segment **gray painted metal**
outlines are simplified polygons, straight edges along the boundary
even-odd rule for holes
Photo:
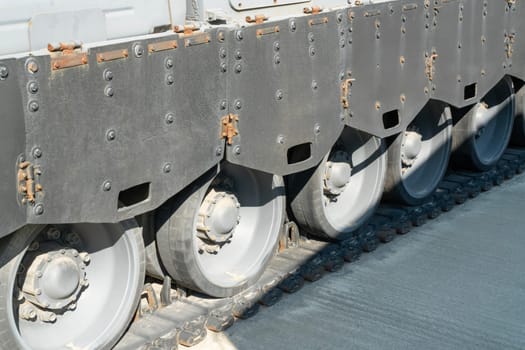
[[[17,170],[16,166],[24,149],[26,141],[25,136],[24,121],[21,117],[23,107],[22,103],[21,90],[19,89],[17,77],[17,66],[15,60],[5,60],[0,63],[0,70],[2,66],[5,77],[0,78],[0,195],[0,232],[5,233],[11,232],[25,224],[26,220],[25,209],[17,204],[17,199],[16,174]]]
[[[238,31],[232,31],[229,55],[230,62],[229,97],[234,113],[239,113],[239,136],[235,137],[232,147],[228,147],[227,158],[231,162],[275,174],[284,175],[303,170],[318,164],[337,139],[344,125],[341,118],[340,87],[340,75],[342,68],[339,34],[340,29],[335,12],[330,13],[301,17],[248,27]],[[288,148],[305,143],[311,143],[311,157],[299,163],[288,164],[287,154]],[[258,35],[258,31],[268,31],[268,34]]]
[[[345,124],[379,137],[389,136],[405,128],[429,99],[439,99],[458,107],[476,103],[505,73],[525,77],[522,2],[463,0],[404,0],[398,2],[371,4],[288,18],[245,27],[203,28],[206,32],[185,37],[164,33],[86,46],[88,64],[52,71],[49,54],[22,55],[16,61],[1,60],[0,65],[9,68],[8,79],[0,81],[3,102],[2,159],[1,209],[6,216],[0,223],[0,235],[4,235],[25,223],[114,222],[154,209],[223,159],[236,164],[279,175],[294,173],[318,164],[334,143]],[[44,188],[35,205],[20,206],[16,198],[16,156],[23,154],[43,171],[39,181]],[[229,113],[239,114],[238,134],[227,147],[220,138],[220,118]],[[119,192],[142,184],[144,200],[118,211]],[[311,142],[311,157],[288,165],[288,148]],[[128,49],[129,57],[97,64],[96,53]],[[148,53],[148,44],[176,40],[178,49]],[[341,105],[341,81],[350,77],[354,80],[348,96],[349,110]],[[464,87],[476,83],[475,97],[464,100]],[[38,64],[38,72],[30,73],[25,65],[31,60]],[[384,125],[383,114],[393,112],[394,119]],[[38,84],[38,92],[27,91],[31,82]],[[223,31],[222,42],[217,38],[218,31]],[[400,118],[395,126],[395,110]],[[201,41],[208,34],[210,42]],[[104,77],[110,69],[112,78]]]
[[[28,206],[28,221],[36,223],[57,222],[115,222],[155,208],[217,163],[222,156],[223,141],[219,139],[220,131],[220,103],[225,97],[225,79],[220,70],[219,43],[214,29],[208,33],[211,42],[189,47],[176,35],[93,48],[89,52],[87,65],[52,72],[49,55],[30,59],[38,63],[38,73],[32,74],[26,71],[22,80],[38,82],[39,90],[36,94],[24,93],[22,104],[25,108],[32,100],[40,104],[37,112],[25,111],[27,139],[25,152],[33,163],[42,169],[41,182],[45,193],[37,199],[37,204],[44,204],[44,214],[36,215],[33,206]],[[141,203],[118,210],[119,192],[149,182],[149,192]],[[129,57],[102,63],[96,61],[97,53],[129,49]],[[154,42],[172,41],[178,41],[178,49],[148,53],[147,46]],[[142,57],[136,57],[134,49],[140,45],[144,51]],[[34,156],[36,147],[43,153],[39,158]],[[18,64],[22,66],[26,63],[21,59]]]

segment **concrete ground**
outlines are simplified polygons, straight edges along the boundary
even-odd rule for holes
[[[359,262],[345,265],[343,271],[328,275],[318,282],[308,284],[296,294],[286,296],[272,308],[264,308],[252,319],[239,322],[222,334],[210,334],[205,341],[191,350],[212,349],[224,350],[243,349],[305,349],[499,349],[525,349],[525,175],[516,178],[447,213],[370,254],[364,255]]]

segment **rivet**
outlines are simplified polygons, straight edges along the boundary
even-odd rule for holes
[[[295,19],[294,21],[293,19],[289,21],[289,28],[293,33],[296,29],[296,24]]]
[[[275,94],[275,98],[278,100],[282,100],[283,98],[283,91],[279,89],[278,89]]]
[[[36,289],[35,292],[36,295],[41,295],[41,289]]]
[[[403,104],[406,100],[406,96],[403,94],[401,94],[400,99],[400,100]]]
[[[109,86],[106,86],[104,90],[104,94],[108,97],[113,97],[114,93],[114,91],[112,87],[108,85]]]
[[[164,164],[163,168],[163,172],[166,173],[170,173],[171,171],[171,163],[168,163]]]
[[[221,100],[219,106],[220,110],[225,110],[227,107],[227,101],[225,100]]]
[[[139,58],[142,57],[144,53],[144,49],[142,45],[140,44],[134,44],[133,46],[133,50],[135,57]]]
[[[281,145],[285,144],[285,136],[283,135],[278,135],[277,140],[276,140],[278,144],[282,144]]]
[[[42,151],[39,147],[35,147],[32,152],[33,157],[35,158],[39,158],[41,157],[43,152]]]
[[[404,65],[405,63],[405,58],[406,57],[402,56],[400,58],[400,64]]]
[[[106,136],[107,141],[112,141],[116,139],[116,131],[112,129],[111,129],[107,131]]]
[[[225,35],[224,31],[221,30],[217,32],[217,39],[219,42],[223,42],[225,39]]]
[[[224,73],[225,72],[227,71],[227,64],[223,62],[223,63],[220,64],[220,71]]]
[[[28,107],[31,112],[35,112],[38,111],[39,107],[39,105],[37,101],[30,101]]]
[[[219,50],[219,54],[220,58],[226,58],[227,54],[226,49],[223,47],[222,46]]]
[[[280,44],[277,40],[275,43],[274,41],[273,48],[275,52],[276,50],[276,52],[280,50]]]
[[[169,57],[167,59],[166,57],[165,66],[168,70],[169,69],[173,68],[174,64],[174,62],[173,58]]]
[[[341,23],[343,19],[343,15],[342,13],[338,13],[336,17],[338,23]]]
[[[375,108],[376,110],[380,110],[381,108],[381,103],[377,101],[375,104]]]
[[[43,275],[41,271],[36,271],[36,274],[35,274],[37,278],[41,278]]]
[[[113,77],[113,72],[111,70],[107,69],[105,69],[103,73],[104,80],[109,81],[111,81],[112,80],[114,76]]]
[[[378,31],[376,34],[376,39],[380,39],[380,34]]]
[[[240,110],[242,107],[242,102],[239,100],[235,100],[234,103],[234,108],[238,110]]]
[[[313,90],[317,90],[318,88],[318,84],[316,80],[312,80],[311,86]]]
[[[235,58],[238,60],[240,60],[242,58],[242,54],[240,50],[236,50],[235,54]]]
[[[321,128],[319,124],[315,124],[314,128],[314,132],[315,134],[319,134],[321,130]]]
[[[237,30],[236,33],[236,38],[239,42],[240,41],[243,39],[243,32],[241,30]]]
[[[241,151],[241,149],[239,145],[238,145],[236,146],[235,146],[233,150],[234,154],[239,155],[240,155]]]
[[[220,146],[216,148],[215,152],[216,156],[222,156],[223,152],[222,147],[221,148]]]
[[[37,93],[39,88],[38,87],[38,83],[34,81],[33,81],[28,84],[28,91],[33,94],[35,94]]]
[[[236,73],[240,73],[242,70],[242,65],[240,64],[236,64],[235,67],[235,71]]]
[[[309,32],[308,35],[308,39],[310,42],[314,42],[315,41],[314,34],[311,32]]]
[[[103,183],[102,189],[103,188],[104,192],[105,190],[106,192],[111,190],[112,186],[112,185],[111,181],[107,180]]]
[[[44,208],[42,204],[37,204],[34,208],[34,214],[38,216],[43,214],[44,212]]]
[[[309,50],[310,56],[314,56],[316,52],[315,49],[315,47],[311,46],[310,46]]]
[[[166,76],[166,81],[167,85],[173,85],[174,81],[174,79],[173,75],[170,74]]]
[[[26,65],[27,68],[30,73],[34,73],[38,72],[39,68],[37,62],[33,60],[29,60]]]
[[[9,73],[8,68],[4,66],[0,66],[0,79],[4,80],[8,77]]]
[[[274,57],[274,63],[276,64],[280,64],[281,60],[280,62],[280,55],[278,54],[277,53]]]
[[[173,113],[167,113],[165,116],[165,123],[169,125],[173,123],[175,118]]]

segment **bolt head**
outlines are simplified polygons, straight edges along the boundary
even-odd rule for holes
[[[275,52],[276,50],[276,52],[280,50],[280,44],[277,40],[275,43],[274,41],[273,48]]]
[[[133,48],[133,50],[135,57],[139,58],[143,56],[144,52],[144,49],[142,45],[140,44],[135,44]]]
[[[172,85],[174,83],[174,79],[173,75],[169,74],[171,75],[167,75],[166,80],[167,85]]]
[[[38,72],[39,68],[37,62],[33,60],[29,60],[27,63],[27,68],[30,73],[34,73]]]
[[[34,81],[33,81],[28,84],[28,91],[32,94],[36,94],[38,91],[38,83]]]
[[[234,103],[234,108],[238,110],[240,110],[242,107],[242,102],[240,100],[236,100]]]
[[[172,113],[168,113],[167,115],[166,113],[165,119],[165,123],[169,125],[173,123],[175,119],[174,115]]]
[[[222,156],[223,152],[222,147],[217,147],[216,150],[215,154],[217,155],[215,156]]]
[[[280,59],[280,55],[278,54],[277,53],[274,57],[274,63],[276,64],[280,64],[281,60]]]
[[[289,23],[289,27],[292,32],[294,32],[296,29],[296,24],[295,20],[290,20]]]
[[[242,58],[242,54],[240,50],[237,50],[235,53],[235,57],[238,61],[239,60]]]
[[[310,56],[314,56],[316,53],[315,47],[311,46],[310,46],[309,50]]]
[[[223,74],[224,73],[227,71],[227,64],[223,62],[223,63],[220,64],[220,70]]]
[[[106,86],[105,91],[104,89],[104,94],[108,97],[112,97],[114,95],[114,91],[112,87],[110,86]]]
[[[227,102],[226,100],[222,100],[220,103],[220,108],[221,110],[225,110],[227,107]]]
[[[236,64],[235,67],[235,71],[236,73],[240,73],[242,70],[242,65],[240,64]]]
[[[28,107],[31,112],[35,112],[39,110],[39,105],[37,101],[30,101]]]
[[[114,141],[116,138],[116,131],[112,129],[111,129],[107,131],[106,138],[109,141]]]
[[[5,79],[8,77],[9,73],[8,68],[4,66],[0,66],[0,79],[4,80]]]
[[[163,167],[163,171],[164,173],[168,173],[171,172],[171,167],[172,169],[171,163],[166,163]]]
[[[226,49],[223,47],[222,46],[219,50],[219,54],[220,58],[226,58],[227,54]]]
[[[238,145],[234,147],[233,151],[235,155],[240,155],[241,153],[241,149],[239,145]]]
[[[173,68],[174,64],[174,62],[173,58],[169,57],[166,60],[165,65],[167,69],[169,69]]]
[[[41,293],[41,289],[36,289],[35,291],[35,295],[41,295],[42,291]]]
[[[104,80],[109,81],[111,81],[112,80],[114,76],[112,71],[108,69],[105,69],[103,73]]]
[[[237,30],[236,33],[236,39],[239,41],[243,40],[243,32],[241,30]]]
[[[37,147],[33,149],[32,154],[34,158],[39,158],[41,157],[43,153],[41,149]]]
[[[112,187],[111,181],[108,180],[103,183],[103,190],[106,191],[110,191]]]
[[[282,100],[284,95],[282,90],[277,90],[275,94],[275,96],[276,100]]]

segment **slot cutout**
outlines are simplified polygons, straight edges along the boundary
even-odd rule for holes
[[[118,200],[118,209],[120,210],[137,204],[145,201],[149,199],[150,193],[150,182],[134,186],[128,189],[124,190],[119,193]]]

